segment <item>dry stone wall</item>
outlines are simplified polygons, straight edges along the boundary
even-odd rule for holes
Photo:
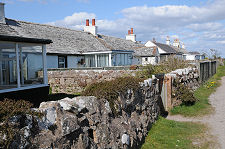
[[[14,117],[11,125],[15,125],[15,127],[20,127],[20,130],[13,141],[10,145],[10,148],[52,148],[85,149],[98,149],[109,148],[113,149],[128,148],[133,148],[135,149],[140,147],[148,133],[148,132],[152,125],[157,119],[160,113],[160,97],[158,96],[159,92],[158,81],[157,79],[149,79],[141,83],[138,91],[134,91],[127,89],[127,91],[121,94],[118,98],[116,105],[117,115],[113,114],[109,102],[104,99],[98,99],[92,96],[86,97],[66,98],[56,101],[44,102],[40,104],[40,107],[33,110],[41,112],[44,114],[42,118],[32,117],[28,115],[21,120],[20,116]],[[0,139],[4,142],[4,137]],[[4,134],[0,134],[0,136],[4,136]],[[21,123],[22,120],[25,123]]]
[[[162,88],[163,93],[161,94],[162,96],[162,100],[164,104],[165,109],[168,110],[182,103],[181,102],[181,101],[173,97],[173,94],[177,88],[175,84],[174,85],[175,81],[177,83],[183,84],[188,87],[188,89],[192,90],[193,91],[197,89],[200,85],[199,78],[199,71],[197,68],[189,67],[188,68],[182,69],[178,69],[169,73],[165,75],[163,82],[163,90]],[[168,93],[165,96],[164,92]]]
[[[55,71],[48,71],[48,77],[49,83],[53,93],[67,93],[71,94],[72,93],[76,93],[80,92],[88,85],[92,83],[99,82],[106,80],[110,80],[114,79],[118,77],[127,76],[134,76],[136,71],[134,70],[61,70],[59,69]]]

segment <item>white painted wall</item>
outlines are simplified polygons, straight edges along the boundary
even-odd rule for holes
[[[150,64],[155,65],[157,64],[157,58],[155,57],[142,57],[142,65],[146,65]]]
[[[152,41],[148,41],[145,45],[147,47],[152,47],[156,46]],[[157,46],[158,52],[159,54],[166,53],[166,52]]]
[[[58,56],[54,55],[47,55],[46,60],[47,58],[47,68],[58,68]]]
[[[195,60],[195,55],[193,55],[187,54],[186,56],[186,60]]]
[[[134,34],[128,34],[130,35],[126,35],[126,40],[130,40],[134,42],[136,42],[136,35]]]
[[[95,36],[97,36],[98,29],[97,26],[84,26],[84,32],[88,32]]]
[[[152,47],[157,46],[151,41],[147,41],[149,42],[146,42],[145,46],[148,47]]]

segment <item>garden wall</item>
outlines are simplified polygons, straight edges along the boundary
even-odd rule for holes
[[[108,81],[114,79],[118,77],[127,76],[135,76],[135,70],[83,70],[67,69],[59,70],[61,69],[57,69],[55,70],[48,70],[48,80],[53,93],[67,93],[71,94],[80,92],[88,85],[92,83],[99,82],[107,80]]]
[[[113,149],[130,148],[136,149],[141,147],[152,125],[157,119],[161,111],[160,108],[159,84],[157,79],[149,79],[141,83],[139,89],[134,91],[128,88],[125,92],[121,93],[116,102],[116,115],[111,111],[113,111],[108,101],[104,99],[97,99],[96,97],[90,96],[85,97],[83,96],[72,98],[66,98],[56,101],[45,102],[41,103],[39,108],[33,110],[38,111],[43,113],[42,117],[33,117],[27,114],[22,116],[21,115],[13,117],[9,125],[19,131],[15,131],[15,136],[9,144],[9,148],[60,148],[83,149],[96,149],[111,148]],[[4,133],[0,131],[0,145],[7,141]]]

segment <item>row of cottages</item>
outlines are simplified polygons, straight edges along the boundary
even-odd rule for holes
[[[198,52],[188,52],[183,44],[180,43],[179,39],[175,39],[173,43],[171,45],[170,40],[168,36],[165,44],[163,43],[156,42],[155,38],[154,40],[154,37],[152,41],[148,41],[145,45],[147,47],[152,48],[156,48],[158,52],[159,53],[155,56],[158,56],[158,58],[157,62],[168,60],[169,57],[172,56],[179,59],[186,60],[201,60],[205,59],[205,55],[201,54]],[[149,60],[149,61],[145,63],[152,64],[152,61]]]
[[[88,19],[85,26],[84,31],[80,31],[59,27],[21,21],[5,18],[4,4],[0,3],[0,95],[11,93],[15,95],[14,92],[27,90],[28,89],[43,88],[48,87],[47,72],[47,68],[68,68],[91,67],[100,67],[123,66],[134,64],[142,64],[142,61],[150,57],[155,62],[155,56],[158,53],[156,48],[149,48],[139,42],[136,42],[136,36],[133,31],[132,27],[125,39],[116,38],[98,34],[98,29],[95,23],[95,19],[92,20],[91,26]],[[41,69],[42,70],[44,78],[38,78]],[[35,95],[41,95],[36,92]]]

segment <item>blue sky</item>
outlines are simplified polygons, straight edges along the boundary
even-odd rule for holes
[[[112,1],[108,0],[0,0],[6,3],[5,9],[6,13],[6,17],[13,19],[27,21],[29,22],[42,23],[71,28],[78,30],[82,30],[86,18],[96,18],[96,23],[99,28],[99,33],[116,37],[125,38],[125,35],[130,27],[133,27],[137,36],[137,40],[144,42],[150,40],[154,37],[159,42],[165,42],[166,36],[170,36],[171,41],[176,38],[179,38],[185,45],[189,51],[197,51],[209,53],[209,49],[212,48],[218,50],[221,56],[225,57],[225,8],[224,10],[225,0],[116,0]]]

